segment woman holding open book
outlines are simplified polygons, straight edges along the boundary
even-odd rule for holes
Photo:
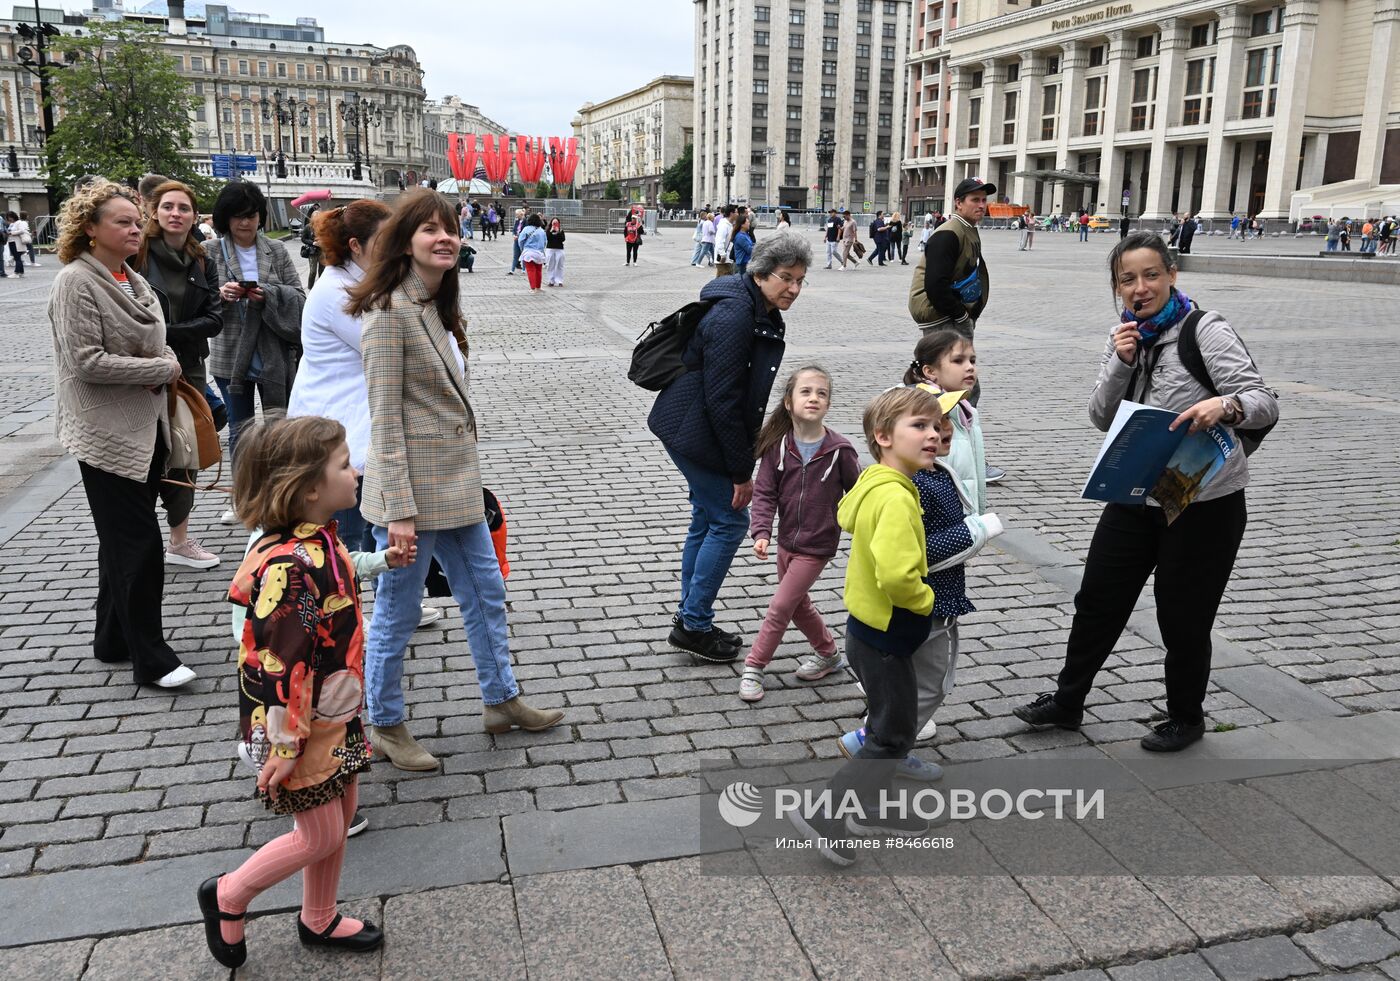
[[[1140,741],[1146,750],[1175,753],[1204,736],[1203,703],[1211,667],[1211,629],[1246,526],[1247,447],[1236,438],[1236,451],[1180,516],[1170,524],[1157,504],[1106,504],[1091,542],[1057,690],[1013,711],[1016,716],[1034,727],[1080,728],[1085,698],[1126,625],[1148,576],[1155,572],[1154,594],[1164,647],[1168,718]],[[1191,434],[1216,426],[1257,438],[1278,419],[1278,404],[1239,337],[1219,312],[1201,312],[1177,286],[1177,269],[1161,237],[1147,231],[1128,234],[1109,254],[1110,281],[1124,312],[1110,337],[1088,408],[1092,422],[1106,432],[1124,399],[1180,413],[1172,427],[1188,426]]]

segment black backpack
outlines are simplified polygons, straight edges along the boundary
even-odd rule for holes
[[[1206,312],[1196,308],[1188,315],[1178,335],[1177,342],[1178,355],[1183,365],[1197,382],[1218,398],[1220,394],[1212,379],[1199,347],[1197,332],[1199,322]],[[1276,425],[1276,421],[1263,427],[1252,429],[1236,428],[1234,431],[1247,457],[1252,455]],[[1141,363],[1131,376],[1128,392],[1135,392]],[[1251,355],[1251,364],[1255,364]]]
[[[717,300],[698,300],[687,304],[659,321],[650,323],[639,336],[633,351],[628,376],[630,381],[642,388],[651,391],[661,391],[686,372],[683,355],[700,322]]]

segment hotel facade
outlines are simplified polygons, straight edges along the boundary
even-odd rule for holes
[[[918,1],[908,60],[910,92],[904,162],[904,197],[911,207],[951,207],[951,189],[967,175],[995,182],[999,199],[1045,213],[1078,211],[1158,219],[1180,212],[1227,219],[1232,213],[1287,220],[1295,195],[1328,185],[1353,187],[1361,197],[1378,186],[1400,183],[1400,94],[1392,63],[1400,56],[1400,0],[1293,0],[1287,3],[1222,3],[1205,0],[1064,0],[1039,4],[1002,0]]]
[[[610,182],[616,181],[626,201],[656,206],[660,199],[663,172],[683,156],[684,148],[693,141],[693,79],[687,76],[663,75],[636,89],[598,103],[584,103],[571,123],[578,142],[580,165],[574,178],[583,197],[602,198]]]

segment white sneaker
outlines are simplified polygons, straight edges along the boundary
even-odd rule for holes
[[[920,730],[915,741],[922,742],[933,739],[936,733],[936,724],[934,720],[930,719],[928,723]]]
[[[420,617],[417,627],[421,628],[436,622],[444,617],[441,609],[424,605],[420,609]]]
[[[161,688],[170,689],[181,687],[195,680],[197,676],[189,667],[181,665],[155,681],[155,685]]]
[[[180,565],[195,569],[208,569],[217,566],[220,561],[219,557],[205,549],[196,541],[192,539],[187,539],[179,545],[168,545],[165,554],[165,563]]]
[[[254,760],[247,744],[240,739],[236,744],[236,752],[240,761],[255,771],[261,772],[261,766]]]
[[[234,525],[240,523],[237,514],[233,508],[228,508],[221,516],[219,520],[221,524],[228,525]]]

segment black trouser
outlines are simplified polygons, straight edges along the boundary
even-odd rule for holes
[[[639,256],[639,250],[640,242],[626,242],[626,261],[630,263],[638,260]]]
[[[24,273],[24,256],[27,250],[21,243],[16,240],[11,240],[8,244],[11,255],[14,262],[15,272],[22,276]]]
[[[1059,675],[1056,702],[1072,710],[1080,710],[1096,676],[1117,643],[1149,575],[1155,571],[1154,595],[1158,622],[1166,652],[1164,664],[1168,715],[1193,725],[1203,721],[1202,706],[1210,672],[1212,651],[1211,630],[1248,521],[1244,490],[1217,499],[1193,503],[1168,527],[1161,508],[1110,504],[1103,510],[1090,546],[1067,645],[1065,665]]]
[[[122,477],[80,462],[80,472],[98,536],[98,589],[93,647],[96,658],[107,663],[131,660],[136,683],[151,683],[182,664],[163,637],[162,608],[164,577],[164,544],[155,509],[165,448],[158,436],[145,482]]]
[[[848,790],[854,789],[867,815],[877,815],[880,791],[891,787],[897,764],[907,756],[916,739],[918,724],[917,681],[912,657],[887,654],[852,636],[848,630],[845,645],[847,660],[865,690],[868,708],[864,743],[856,758],[846,763],[833,777],[830,784],[835,802],[838,806]]]

